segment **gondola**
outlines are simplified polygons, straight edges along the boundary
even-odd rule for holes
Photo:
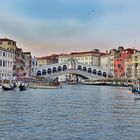
[[[2,89],[6,91],[14,90],[16,88],[13,86],[6,86],[2,85]]]
[[[28,89],[27,88],[25,85],[20,85],[19,88],[20,91],[24,91]]]

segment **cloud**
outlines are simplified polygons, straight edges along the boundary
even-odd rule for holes
[[[0,30],[4,32],[10,32],[18,35],[19,36],[31,39],[30,38],[34,39],[41,38],[41,36],[46,36],[47,38],[58,37],[63,37],[65,34],[65,36],[74,35],[74,34],[82,29],[84,25],[85,24],[75,19],[54,20],[40,20],[32,19],[24,17],[19,17],[15,15],[5,15],[7,16],[0,15],[0,26],[2,27]]]
[[[127,0],[119,0],[115,1],[111,0],[63,0],[35,0],[37,1],[29,0],[6,0],[1,3],[0,7],[1,11],[0,16],[0,31],[2,36],[14,38],[18,43],[18,41],[23,42],[22,47],[31,50],[36,54],[41,55],[41,53],[62,52],[65,50],[66,52],[74,50],[78,51],[95,48],[107,48],[115,47],[112,45],[120,44],[117,42],[126,42],[123,44],[131,44],[128,40],[132,41],[138,39],[140,35],[139,27],[140,21],[139,7],[138,0],[131,1]]]

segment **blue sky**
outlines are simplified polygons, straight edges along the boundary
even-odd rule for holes
[[[140,1],[138,0],[76,0],[5,0],[1,2],[0,9],[0,37],[8,37],[17,41],[19,47],[21,47],[26,51],[32,51],[32,54],[37,56],[46,55],[53,53],[68,53],[72,51],[82,51],[91,50],[95,48],[99,48],[105,51],[106,49],[115,48],[120,44],[126,47],[134,47],[139,48],[140,42],[139,40],[140,36],[140,7],[139,9]],[[136,41],[136,46],[135,43],[135,39]]]

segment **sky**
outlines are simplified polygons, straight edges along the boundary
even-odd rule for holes
[[[114,48],[116,48],[121,45],[127,48],[131,47],[140,49],[140,10],[139,6],[140,4],[140,0],[1,0],[0,9],[0,38],[6,37],[15,40],[17,43],[18,47],[23,48],[24,51],[31,51],[33,56],[44,56],[52,54],[68,53],[78,51],[89,51],[95,48],[98,48],[103,51]]]

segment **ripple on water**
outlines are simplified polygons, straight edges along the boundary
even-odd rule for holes
[[[109,87],[87,86],[77,85],[79,86],[65,86],[61,89],[55,90],[28,90],[24,92],[6,92],[0,91],[0,138],[4,140],[12,140],[10,139],[19,140],[48,140],[85,140],[92,139],[107,140],[111,139],[118,140],[131,140],[140,138],[140,107],[140,101],[134,99],[140,95],[131,94],[126,88]]]

